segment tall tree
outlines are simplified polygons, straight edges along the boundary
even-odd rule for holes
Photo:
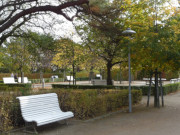
[[[55,42],[54,38],[51,35],[47,34],[42,34],[31,32],[27,32],[29,33],[25,33],[26,40],[29,42],[28,49],[28,50],[32,57],[32,61],[31,62],[33,70],[40,71],[40,78],[42,83],[43,74],[43,72],[46,68],[50,68],[51,66],[51,61],[53,58],[55,54],[56,45]]]
[[[58,40],[56,44],[57,44],[56,54],[54,58],[53,59],[52,63],[60,68],[64,69],[64,72],[67,68],[72,69],[73,75],[74,79],[75,78],[76,72],[75,68],[76,69],[80,67],[83,67],[84,64],[86,59],[84,58],[86,57],[85,52],[83,48],[84,47],[78,44],[73,42],[72,40],[68,39],[64,38],[66,39],[62,39]],[[74,85],[74,80],[73,83]]]
[[[4,52],[3,62],[4,67],[5,67],[10,70],[9,71],[17,73],[17,72],[21,73],[21,77],[23,73],[24,72],[29,72],[30,70],[30,66],[31,56],[28,51],[27,45],[28,45],[27,41],[22,38],[14,38],[16,39],[11,39],[10,42],[5,43],[6,47],[5,45],[4,50],[3,54]]]
[[[111,70],[114,65],[127,61],[125,54],[125,44],[122,42],[124,38],[122,35],[122,31],[124,30],[124,19],[120,19],[123,9],[124,11],[123,3],[116,0],[115,0],[111,2],[107,0],[103,0],[101,1],[95,1],[95,3],[90,3],[90,12],[89,10],[83,11],[86,13],[86,17],[82,16],[80,20],[84,20],[84,24],[80,24],[80,25],[76,27],[78,32],[81,36],[83,40],[83,42],[92,52],[100,57],[106,62],[107,72],[107,84],[112,86]]]
[[[101,57],[106,61],[107,69],[107,81],[108,85],[112,85],[111,76],[111,68],[115,65],[127,60],[127,44],[132,45],[136,39],[138,45],[142,41],[148,38],[151,42],[153,40],[148,37],[152,37],[154,35],[158,35],[154,31],[155,28],[154,25],[164,20],[170,16],[173,12],[168,6],[167,8],[165,3],[169,0],[156,0],[152,1],[144,0],[135,1],[127,0],[114,0],[112,1],[105,0],[101,1],[95,1],[94,3],[90,3],[90,10],[85,10],[86,17],[82,16],[80,18],[84,20],[84,24],[79,23],[81,24],[76,28],[83,39],[84,44],[89,47],[91,51],[97,54]],[[122,32],[129,27],[130,27],[137,32],[136,38],[131,40],[123,37]],[[158,38],[152,38],[155,40]],[[138,55],[134,53],[133,55]],[[156,27],[161,27],[159,24],[159,26]],[[154,43],[151,44],[155,45]],[[149,31],[149,33],[146,32]]]
[[[147,71],[148,72],[155,71],[153,70],[157,69],[162,72],[164,72],[170,70],[178,70],[180,63],[179,64],[180,51],[179,38],[178,40],[179,34],[178,30],[179,32],[180,27],[178,21],[178,17],[179,19],[177,12],[179,11],[174,10],[174,8],[165,5],[164,2],[166,1],[159,2],[155,1],[153,1],[158,3],[151,3],[149,7],[144,8],[143,11],[147,11],[147,9],[149,9],[149,13],[148,14],[144,14],[144,16],[141,20],[141,25],[138,26],[136,22],[132,25],[138,31],[136,39],[136,43],[132,47],[132,67],[136,70],[140,70],[142,69]],[[142,4],[145,2],[141,2]]]

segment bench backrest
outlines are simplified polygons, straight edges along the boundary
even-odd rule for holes
[[[96,77],[100,79],[101,81],[102,79],[102,75],[98,74],[96,74]]]
[[[73,81],[74,80],[73,76],[66,76],[67,81]]]
[[[4,77],[3,80],[4,83],[7,84],[17,83],[17,81],[16,83],[14,77]]]
[[[45,114],[49,114],[53,115],[54,111],[55,112],[61,113],[62,112],[59,106],[58,98],[56,93],[50,93],[46,94],[34,95],[29,96],[25,96],[17,97],[18,100],[19,98],[20,104],[22,115],[25,121],[28,121],[28,119],[32,119],[32,118],[40,116]]]
[[[29,83],[28,78],[26,77],[24,77],[24,83]],[[18,77],[18,83],[21,83],[21,77]]]
[[[143,78],[144,81],[149,81],[151,79],[149,78]],[[161,78],[162,81],[166,81],[166,78]],[[152,80],[154,81],[155,79],[153,76]],[[160,80],[160,78],[157,79]]]

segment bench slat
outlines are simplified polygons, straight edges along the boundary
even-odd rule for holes
[[[39,110],[38,111],[34,110],[30,111],[32,110],[22,111],[23,116],[24,115],[29,116],[31,115],[31,116],[40,114],[47,113],[57,112],[58,110],[59,113],[63,112],[55,108],[51,109],[47,110],[49,109]]]
[[[12,84],[17,83],[17,81],[16,83],[14,77],[4,77],[3,80],[4,84]]]
[[[27,106],[27,108],[35,106],[40,106],[40,107],[44,105],[48,105],[52,104],[59,105],[58,101],[56,100],[49,100],[45,101],[41,100],[40,101],[36,100],[34,101],[22,101],[25,103],[21,103],[22,108],[26,108]],[[37,103],[38,101],[38,105]]]

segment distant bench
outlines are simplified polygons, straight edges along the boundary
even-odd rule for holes
[[[17,83],[17,81],[16,83],[14,77],[4,77],[3,80],[4,84],[13,84]]]
[[[180,78],[173,78],[175,79],[170,79],[170,83],[175,83],[180,82]]]
[[[71,112],[62,112],[62,111],[59,106],[58,97],[56,93],[50,93],[48,94],[43,94],[37,95],[25,96],[17,97],[18,100],[19,98],[22,116],[26,123],[30,123],[35,122],[36,124],[37,125],[33,124],[33,127],[36,133],[37,133],[35,126],[40,126],[51,123],[67,119],[72,117],[75,115]]]
[[[13,84],[17,83],[17,81],[16,83],[14,77],[4,77],[3,80],[4,84]],[[30,80],[29,82],[27,77],[24,77],[24,83],[31,83],[31,82]],[[18,83],[21,83],[21,77],[18,77]]]
[[[144,81],[146,81],[146,85],[149,85],[150,79],[151,78],[143,78]],[[151,83],[155,85],[155,78],[152,78],[152,82]],[[161,78],[162,84],[163,82],[163,81],[167,80],[165,78]],[[160,78],[158,78],[158,81],[160,81]]]
[[[66,76],[66,80],[68,81],[72,81],[76,79],[73,78],[73,76]]]
[[[27,77],[24,77],[24,83],[31,83],[31,82],[30,80],[29,82]],[[21,83],[21,77],[18,77],[18,83]]]

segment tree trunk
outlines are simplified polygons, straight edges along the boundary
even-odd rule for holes
[[[64,82],[66,79],[66,69],[65,67],[63,72]]]
[[[40,71],[40,83],[43,83],[43,72],[41,68]]]
[[[21,83],[24,83],[24,73],[25,72],[21,71]]]
[[[73,85],[75,85],[75,79],[74,81],[75,77],[75,69],[74,60],[73,62],[73,66],[72,64],[73,70]]]
[[[22,69],[22,67],[20,67],[21,80],[21,83],[24,83],[24,73]]]
[[[112,66],[112,62],[108,62],[107,65],[107,85],[112,85],[112,81],[111,72]]]

